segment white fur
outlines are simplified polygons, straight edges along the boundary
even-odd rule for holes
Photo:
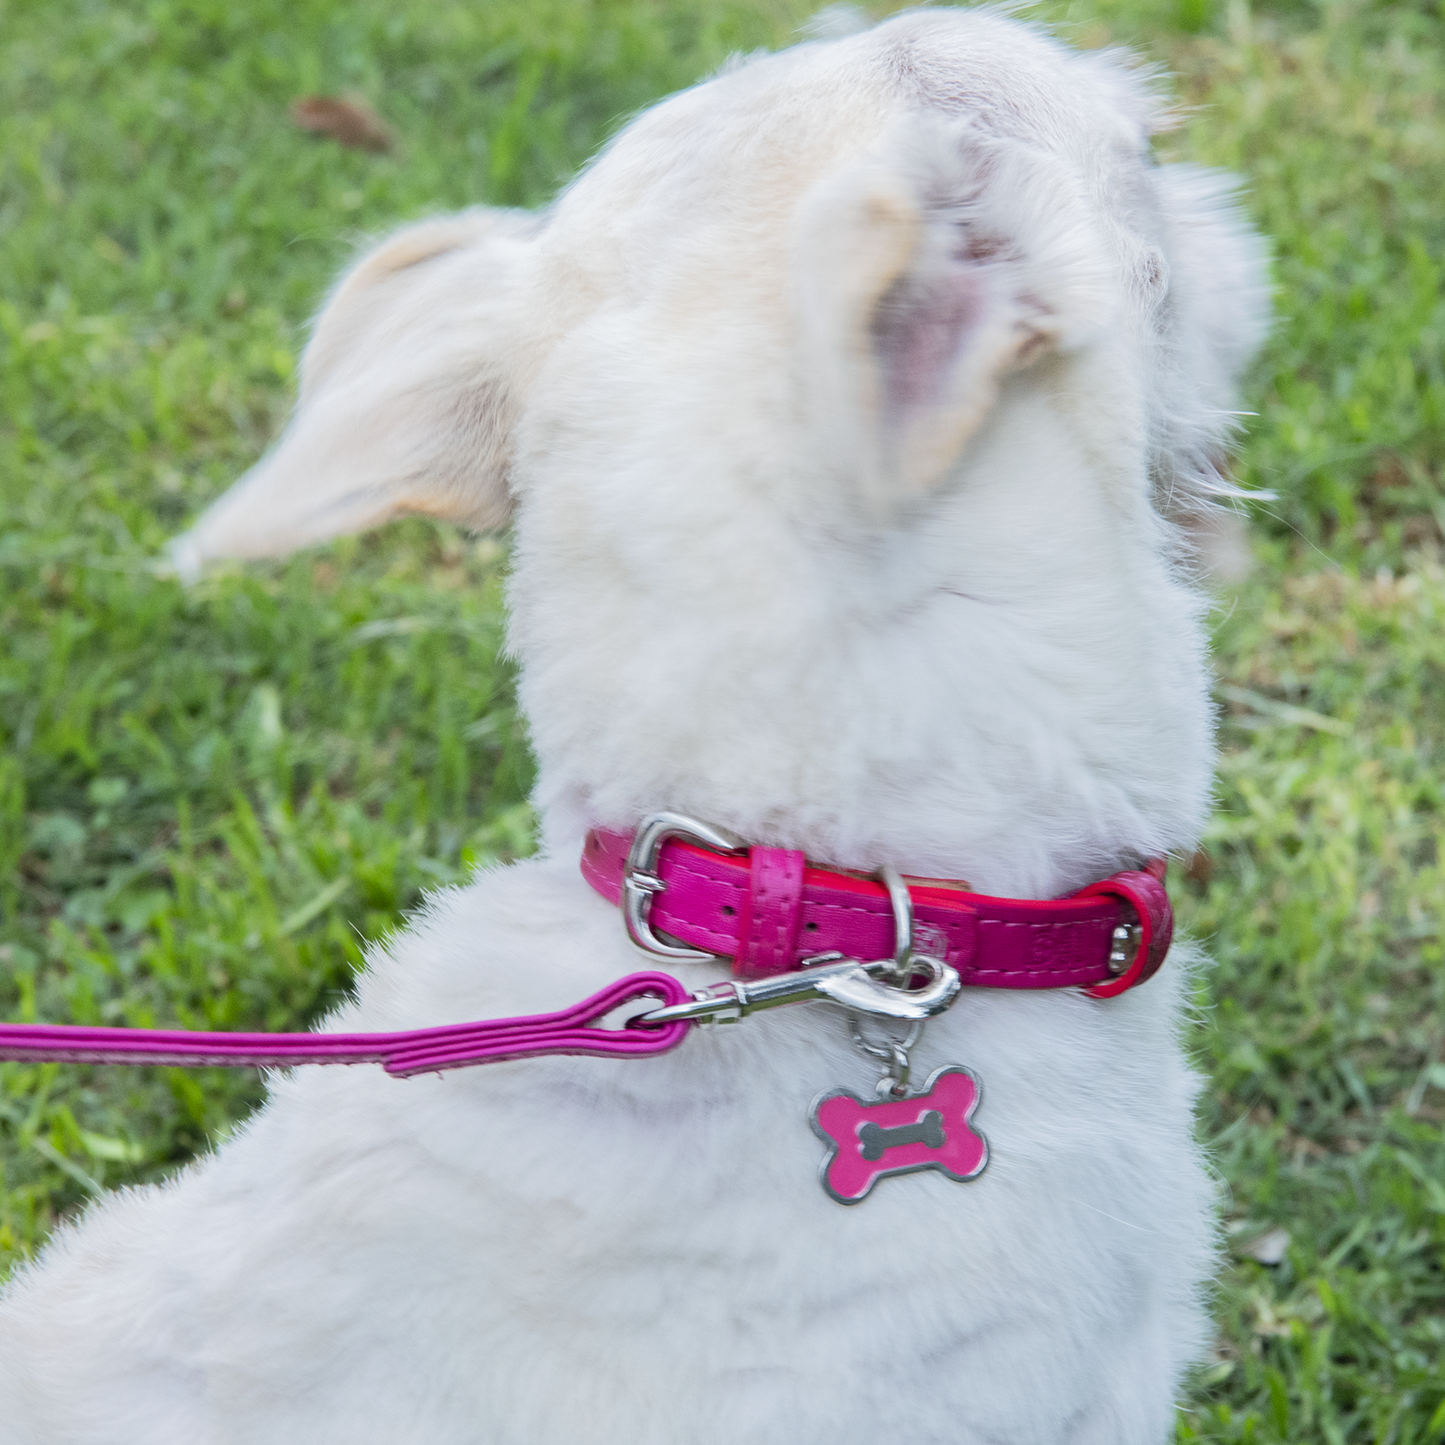
[[[966,878],[983,891],[1047,897],[1195,839],[1208,802],[1212,751],[1200,599],[1178,572],[1171,513],[1204,497],[1227,429],[1232,379],[1263,325],[1260,252],[1215,181],[1149,163],[1158,100],[1118,56],[1072,54],[1031,28],[988,11],[930,11],[744,64],[645,113],[539,218],[480,211],[406,230],[360,263],[335,294],[308,349],[299,414],[281,445],[180,544],[180,564],[281,551],[415,509],[496,526],[515,502],[513,634],[539,761],[545,854],[435,897],[409,930],[373,954],[355,1000],[328,1027],[390,1029],[562,1007],[642,963],[576,870],[581,830],[669,806],[837,865]],[[982,1076],[990,1168],[972,1185],[923,1174],[886,1182],[855,1209],[824,1196],[806,1110],[815,1093],[873,1077],[824,1007],[778,1011],[645,1062],[550,1059],[397,1082],[368,1067],[279,1076],[267,1107],[236,1139],[165,1186],[115,1194],[57,1237],[0,1301],[0,1440],[10,1445],[128,1442],[629,1442],[981,1442],[1143,1445],[1167,1438],[1181,1372],[1207,1339],[1200,1292],[1212,1265],[1212,1188],[1191,1134],[1195,1087],[1176,1038],[1193,952],[1178,945],[1161,976],[1120,1000],[974,990],[927,1031],[914,1064],[968,1063]]]

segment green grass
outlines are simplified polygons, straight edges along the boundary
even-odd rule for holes
[[[1439,928],[1445,894],[1438,844],[1445,791],[1445,576],[1436,562],[1401,575],[1303,569],[1249,587],[1218,631],[1227,712],[1219,810],[1207,841],[1214,871],[1206,883],[1183,880],[1189,926],[1212,937],[1217,960],[1200,1037],[1213,1078],[1205,1125],[1230,1188],[1232,1238],[1244,1246],[1271,1226],[1289,1230],[1288,1257],[1274,1269],[1241,1259],[1221,1296],[1226,1340],[1185,1438],[1219,1440],[1423,1441],[1445,1435],[1445,1141],[1445,977]]]
[[[302,1026],[346,988],[364,941],[394,926],[425,887],[530,847],[529,760],[499,642],[501,545],[415,522],[279,565],[232,571],[185,592],[151,565],[165,539],[255,457],[286,415],[303,323],[359,236],[438,207],[543,201],[625,114],[746,47],[781,43],[806,10],[757,0],[442,3],[0,0],[0,1010],[10,1017],[237,1028]],[[1046,7],[1084,45],[1126,40],[1177,72],[1189,115],[1161,149],[1238,169],[1251,179],[1250,207],[1276,244],[1280,325],[1253,378],[1241,479],[1278,495],[1256,509],[1257,575],[1220,605],[1216,626],[1225,751],[1208,853],[1173,881],[1182,914],[1220,961],[1202,994],[1194,1041],[1212,1080],[1203,1120],[1226,1182],[1233,1258],[1218,1294],[1218,1358],[1195,1379],[1178,1438],[1193,1441],[1445,1442],[1445,997],[1440,930],[1445,897],[1439,842],[1445,806],[1444,360],[1445,22],[1438,4],[1293,4],[1249,11],[1239,0],[1080,0]],[[97,1188],[163,1176],[257,1102],[255,1075],[0,1066],[0,1274]],[[393,155],[354,154],[295,130],[285,107],[303,91],[364,93],[400,136]],[[1249,1258],[1250,1241],[1282,1227],[1289,1245],[1272,1267]]]

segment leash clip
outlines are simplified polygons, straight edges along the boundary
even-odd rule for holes
[[[850,1012],[917,1023],[946,1011],[962,988],[958,972],[939,960],[916,954],[912,960],[913,975],[923,971],[930,976],[920,988],[902,987],[880,981],[892,974],[896,965],[892,959],[863,962],[830,954],[800,971],[749,981],[732,979],[695,992],[690,1001],[652,1010],[634,1017],[629,1024],[648,1027],[684,1020],[707,1024],[733,1023],[755,1012],[788,1004],[819,1001],[836,1003]]]

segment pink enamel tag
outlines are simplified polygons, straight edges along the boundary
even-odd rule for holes
[[[821,1168],[821,1183],[830,1196],[842,1204],[860,1203],[880,1177],[934,1169],[957,1181],[971,1180],[982,1172],[988,1161],[987,1141],[970,1126],[980,1099],[980,1084],[970,1070],[952,1064],[934,1072],[923,1091],[905,1098],[865,1101],[849,1091],[837,1090],[819,1097],[812,1110],[813,1130],[831,1146]]]

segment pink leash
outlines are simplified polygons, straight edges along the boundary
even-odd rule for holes
[[[691,1024],[726,1021],[782,1004],[827,999],[853,1011],[915,1022],[947,1009],[962,983],[1007,988],[1085,987],[1093,997],[1109,998],[1149,978],[1168,950],[1173,921],[1161,863],[1114,875],[1062,900],[1013,900],[978,895],[949,880],[895,880],[897,890],[847,873],[807,867],[802,852],[707,843],[722,835],[680,815],[661,813],[648,818],[636,836],[595,830],[588,835],[581,871],[597,892],[622,906],[634,943],[666,959],[710,960],[721,954],[734,959],[734,978],[693,995],[670,973],[636,972],[560,1012],[387,1033],[239,1033],[0,1023],[0,1061],[151,1065],[284,1067],[302,1064],[380,1063],[397,1078],[504,1060],[556,1055],[639,1058],[665,1053],[680,1044]],[[646,996],[663,1003],[615,1029],[592,1026],[621,1006]],[[876,981],[911,959],[931,978],[922,989]],[[652,933],[650,903],[663,893],[656,921],[691,948],[666,944]],[[933,929],[933,949],[913,951],[915,892],[919,924]]]
[[[666,1006],[684,1003],[692,996],[678,979],[660,972],[634,972],[567,1010],[546,1014],[386,1033],[237,1033],[0,1023],[0,1061],[149,1065],[282,1067],[300,1064],[382,1063],[389,1074],[401,1077],[499,1061],[553,1055],[641,1058],[665,1053],[680,1044],[691,1025],[686,1020],[642,1028],[602,1029],[588,1026],[635,998],[660,998]]]

